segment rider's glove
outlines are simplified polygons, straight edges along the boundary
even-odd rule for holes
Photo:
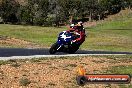
[[[77,40],[73,40],[72,42],[71,40],[71,44],[75,43],[76,41]]]

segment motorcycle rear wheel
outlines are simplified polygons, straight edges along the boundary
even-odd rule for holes
[[[68,52],[70,54],[74,54],[79,48],[79,46],[75,46],[77,47],[71,47]]]

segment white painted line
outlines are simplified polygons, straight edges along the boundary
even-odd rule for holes
[[[4,60],[17,59],[27,59],[38,58],[42,58],[47,57],[48,59],[48,57],[52,58],[57,57],[67,57],[80,56],[96,56],[100,55],[101,56],[106,55],[104,56],[111,55],[128,55],[126,54],[67,54],[65,55],[39,55],[25,56],[19,56],[5,57],[0,57],[0,60]]]

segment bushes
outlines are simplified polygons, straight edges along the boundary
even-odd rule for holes
[[[19,3],[14,0],[2,0],[0,8],[1,7],[0,11],[1,15],[1,16],[4,22],[9,22],[13,23],[18,22],[17,15],[18,13],[17,12],[19,7]]]
[[[122,9],[126,8],[127,7],[131,8],[132,4],[132,1],[130,0],[22,0],[26,2],[27,3],[20,3],[19,0],[18,1],[18,2],[15,0],[2,0],[2,2],[0,2],[0,15],[5,23],[9,23],[8,22],[15,24],[14,23],[28,24],[33,25],[39,25],[50,26],[54,25],[59,26],[61,22],[61,24],[63,24],[68,21],[71,16],[74,18],[81,19],[89,18],[88,21],[91,20],[98,20],[102,19],[106,16],[106,12],[107,10],[107,14],[113,14],[117,13]]]

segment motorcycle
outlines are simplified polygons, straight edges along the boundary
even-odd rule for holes
[[[71,41],[76,39],[76,38],[73,34],[67,31],[64,31],[59,34],[57,42],[52,45],[49,51],[50,54],[55,54],[57,52],[65,52],[70,54],[75,53],[79,48],[80,46],[81,45],[76,42],[73,42]]]

